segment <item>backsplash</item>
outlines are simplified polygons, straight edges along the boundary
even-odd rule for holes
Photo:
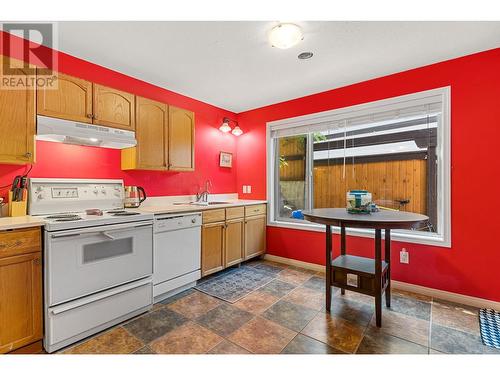
[[[195,165],[195,172],[130,171],[122,171],[120,167],[121,163],[121,150],[93,147],[69,145],[51,142],[37,141],[37,160],[30,173],[29,177],[64,178],[116,178],[123,179],[126,185],[138,185],[144,187],[148,196],[192,195],[198,191],[199,186],[204,186],[205,179],[210,179],[213,186],[211,190],[214,193],[232,193],[236,191],[236,168],[219,168],[219,150],[234,151],[235,144],[222,144],[210,136],[210,129],[198,130],[204,124],[197,124],[197,131]],[[30,166],[8,165],[0,165],[0,186],[11,184],[15,176],[26,172]],[[0,197],[7,197],[9,188],[7,187],[0,190]],[[224,138],[222,134],[214,128],[217,137]]]

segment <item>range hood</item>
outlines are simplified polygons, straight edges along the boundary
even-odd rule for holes
[[[120,149],[134,147],[136,144],[135,133],[132,131],[116,129],[102,126],[42,116],[37,115],[37,132],[36,139],[46,141],[80,145],[93,146],[108,148]]]

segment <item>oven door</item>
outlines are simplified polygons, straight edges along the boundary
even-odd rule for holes
[[[153,235],[152,222],[136,222],[57,232],[46,232],[45,266],[46,296],[49,307],[135,280],[152,275],[153,267]]]

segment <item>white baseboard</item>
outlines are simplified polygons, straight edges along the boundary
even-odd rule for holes
[[[392,288],[419,294],[456,303],[482,308],[488,308],[500,311],[500,302],[474,297],[446,291],[398,281],[396,280],[391,280]],[[324,272],[325,270],[325,266],[273,255],[267,254],[264,255],[264,259],[275,262],[295,266],[317,271]]]

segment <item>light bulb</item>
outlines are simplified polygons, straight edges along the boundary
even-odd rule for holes
[[[219,128],[219,130],[223,132],[224,133],[230,132],[231,131],[231,127],[230,127],[228,122],[226,121],[225,120]]]
[[[243,134],[243,132],[239,126],[238,125],[232,130],[232,134],[236,136],[239,136]]]

